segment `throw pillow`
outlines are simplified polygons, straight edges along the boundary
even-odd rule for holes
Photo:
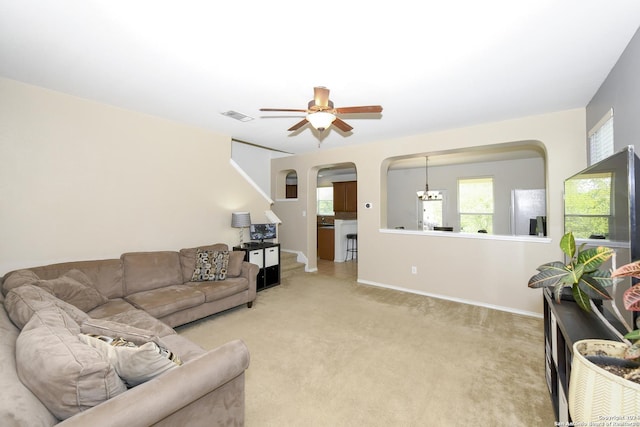
[[[107,298],[101,294],[92,286],[91,281],[86,274],[79,270],[70,270],[56,279],[46,280],[40,280],[35,283],[58,298],[66,302],[75,306],[81,310],[87,312],[102,304],[109,302]]]
[[[221,243],[215,243],[217,244],[207,245],[191,248],[184,248],[179,251],[181,268],[183,275],[183,283],[191,281],[192,275],[195,268],[196,262],[196,254],[198,250],[212,250],[210,251],[218,250],[220,251],[229,249],[227,244]]]
[[[25,284],[32,284],[38,281],[39,277],[31,270],[18,270],[8,275],[4,280],[2,285],[5,296],[11,289],[21,286]]]
[[[245,256],[245,251],[231,251],[229,254],[229,260],[227,276],[230,277],[239,277],[242,272],[242,268]]]
[[[202,281],[216,281],[225,280],[227,273],[229,258],[229,251],[218,251],[204,250],[198,249],[196,255],[196,265],[191,280],[195,282]]]
[[[63,420],[99,404],[127,390],[126,386],[117,374],[114,368],[99,352],[79,341],[77,335],[80,331],[78,325],[61,308],[53,307],[42,309],[33,315],[16,340],[16,362],[18,375],[23,384],[43,403],[56,418]]]
[[[130,387],[138,385],[182,364],[181,360],[170,351],[153,342],[148,342],[140,346],[134,344],[121,338],[114,338],[94,335],[78,334],[79,340],[100,351],[110,362],[122,380]]]
[[[23,285],[10,290],[6,296],[4,304],[6,310],[14,324],[21,330],[38,310],[54,307],[58,307],[64,311],[76,322],[80,324],[90,318],[87,314],[76,307],[57,298],[46,290],[34,285]]]

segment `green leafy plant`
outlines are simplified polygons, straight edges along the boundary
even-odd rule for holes
[[[605,289],[613,284],[613,279],[609,271],[598,268],[614,254],[613,249],[605,247],[591,248],[584,250],[584,244],[577,249],[573,232],[567,232],[560,241],[560,248],[567,256],[570,262],[566,263],[559,261],[550,262],[537,267],[538,273],[530,278],[528,284],[529,288],[536,288],[547,287],[552,288],[556,301],[560,303],[563,289],[567,287],[571,288],[573,297],[577,304],[585,311],[591,311],[591,300],[613,299]]]
[[[556,301],[560,303],[562,294],[564,288],[570,287],[575,301],[584,311],[591,311],[591,300],[613,300],[606,288],[612,286],[615,295],[615,286],[620,279],[624,277],[640,279],[640,260],[626,264],[612,271],[607,271],[600,268],[602,264],[613,256],[615,250],[605,247],[591,248],[584,250],[584,244],[576,249],[574,234],[570,232],[563,236],[560,242],[560,247],[569,259],[568,263],[557,261],[547,263],[537,267],[538,273],[530,278],[528,284],[529,288],[536,288],[547,287],[552,288]],[[624,336],[629,347],[625,348],[624,358],[640,363],[640,329],[631,330],[617,308],[614,301],[612,301],[613,312],[629,332]],[[622,299],[626,310],[640,312],[640,281],[625,291]],[[617,374],[624,378],[630,379],[640,376],[640,367],[625,374]],[[611,330],[616,329],[600,314],[601,319],[606,323]]]

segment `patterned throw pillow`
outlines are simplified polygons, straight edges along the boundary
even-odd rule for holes
[[[215,251],[198,249],[196,255],[196,265],[191,280],[195,282],[200,281],[220,281],[226,279],[229,260],[229,251]]]

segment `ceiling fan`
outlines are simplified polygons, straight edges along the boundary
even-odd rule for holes
[[[289,109],[267,108],[261,108],[260,111],[289,112],[303,112],[307,114],[305,118],[288,129],[288,131],[295,131],[310,122],[315,129],[322,132],[332,124],[342,131],[347,132],[354,128],[336,116],[340,114],[369,113],[378,113],[382,112],[382,107],[378,105],[345,107],[334,108],[334,104],[329,98],[329,89],[325,87],[319,86],[314,88],[314,99],[308,102],[308,109]]]

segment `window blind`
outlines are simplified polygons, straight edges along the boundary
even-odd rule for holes
[[[614,153],[613,113],[613,109],[611,109],[588,134],[589,146],[589,165],[593,164],[608,157]]]

